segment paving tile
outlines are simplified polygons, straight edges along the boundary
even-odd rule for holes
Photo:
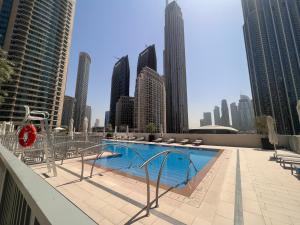
[[[212,223],[201,218],[197,217],[196,217],[192,223],[192,225],[212,225]]]
[[[234,221],[230,219],[217,215],[216,215],[214,219],[212,224],[215,225],[234,225]]]
[[[216,214],[230,220],[233,220],[234,218],[234,205],[229,203],[224,202],[220,202],[216,212]]]
[[[171,217],[177,220],[186,224],[192,224],[193,220],[194,220],[195,216],[192,216],[190,213],[186,212],[181,211],[183,210],[177,209],[171,214]]]
[[[265,225],[265,222],[263,216],[261,215],[256,214],[247,212],[245,211],[243,211],[244,225]]]

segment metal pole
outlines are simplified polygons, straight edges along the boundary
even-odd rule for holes
[[[84,153],[82,153],[84,152],[80,153],[82,161],[82,165],[81,174],[80,181],[84,180],[83,179],[84,165]]]
[[[159,189],[160,181],[163,169],[167,160],[168,156],[170,152],[167,152],[162,162],[159,172],[156,186],[156,203],[155,207],[158,207],[158,199]]]
[[[146,212],[146,216],[149,216],[150,214],[150,183],[148,169],[148,165],[146,165],[145,168],[146,177],[147,185],[147,201]]]
[[[99,158],[100,157],[101,157],[104,152],[102,150],[102,152],[98,154],[93,162],[90,174],[90,178],[92,178],[94,167],[96,162]]]

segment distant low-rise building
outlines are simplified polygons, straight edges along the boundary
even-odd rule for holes
[[[212,116],[210,112],[207,112],[203,113],[203,119],[200,120],[200,125],[201,127],[204,126],[212,125]]]

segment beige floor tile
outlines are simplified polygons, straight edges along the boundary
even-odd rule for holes
[[[217,214],[218,215],[226,218],[230,220],[233,220],[234,218],[234,205],[229,203],[224,202],[220,202],[216,212]]]
[[[217,215],[216,215],[214,219],[212,224],[215,225],[234,225],[234,221],[230,219]]]
[[[192,225],[212,225],[212,222],[210,222],[198,217],[196,217],[193,222]]]
[[[263,216],[257,214],[249,213],[245,211],[243,212],[244,224],[245,225],[265,225],[265,222]]]
[[[187,212],[183,212],[182,210],[178,209],[176,209],[171,215],[171,217],[176,219],[177,220],[186,224],[191,224],[193,221],[195,217],[196,216],[193,216]]]

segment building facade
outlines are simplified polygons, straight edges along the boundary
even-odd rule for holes
[[[137,75],[140,74],[140,73],[144,67],[146,67],[150,68],[155,71],[157,71],[157,59],[156,54],[155,45],[152,45],[148,47],[139,54],[138,62],[137,67]]]
[[[200,120],[200,127],[205,126],[213,125],[212,124],[212,114],[210,112],[207,112],[203,113],[203,119]]]
[[[119,127],[118,128],[122,127],[126,129],[127,125],[129,128],[133,128],[134,122],[134,97],[125,96],[121,96],[118,101],[116,105],[116,118],[115,125]]]
[[[275,119],[278,133],[283,134],[296,134],[300,132],[300,126],[297,115],[296,107],[297,101],[300,97],[300,62],[299,58],[300,52],[300,2],[296,0],[266,1],[264,0],[242,0],[243,11],[244,15],[244,33],[248,62],[249,73],[254,105],[255,116],[270,115]]]
[[[188,118],[188,112],[186,74],[185,42],[184,33],[184,23],[183,16],[181,10],[176,1],[173,1],[169,4],[167,0],[167,4],[165,12],[165,38],[164,61],[164,69],[166,92],[167,122],[167,131],[170,133],[183,133],[189,131]]]
[[[234,102],[235,103],[231,103],[230,106],[231,115],[232,121],[232,127],[238,130],[240,129],[240,115],[237,104]]]
[[[100,127],[100,119],[96,119],[94,125],[94,127]]]
[[[106,128],[108,128],[109,124],[110,120],[109,122],[110,118],[110,111],[106,111],[105,113],[105,117],[104,126]]]
[[[220,107],[216,106],[215,105],[214,112],[214,124],[217,125],[221,125],[221,118],[220,111]]]
[[[63,109],[61,125],[62,126],[68,127],[70,124],[70,120],[73,119],[74,115],[75,99],[74,97],[69,96],[65,96],[64,99]]]
[[[75,96],[76,101],[75,105],[74,120],[74,126],[77,132],[78,131],[83,131],[83,125],[84,119],[86,116],[86,109],[87,105],[86,105],[88,93],[88,89],[89,75],[91,60],[90,56],[86,53],[85,52],[81,52],[79,56],[79,62],[78,67],[77,78]]]
[[[155,124],[155,128],[156,132],[161,132],[161,126],[164,133],[166,130],[166,105],[165,101],[166,95],[165,89],[164,80],[157,72],[147,67],[145,67],[142,71],[137,78],[137,83],[135,93],[135,101],[134,108],[135,106],[136,124],[136,128],[137,132],[147,133],[147,126],[151,123]]]
[[[115,65],[113,71],[111,85],[111,89],[110,110],[110,118],[109,122],[112,126],[113,129],[115,127],[116,113],[116,104],[117,102],[121,96],[129,96],[130,75],[130,71],[129,62],[128,56],[123,56]]]
[[[75,0],[53,0],[50,5],[47,1],[17,0],[0,0],[0,47],[8,52],[8,59],[14,62],[15,66],[15,71],[10,82],[2,86],[1,89],[7,91],[8,95],[5,99],[4,103],[0,106],[0,120],[20,122],[24,119],[25,112],[24,105],[28,105],[31,110],[46,111],[50,114],[49,122],[51,127],[56,127],[61,125],[63,107],[69,57],[69,53],[75,8]]]
[[[88,131],[90,132],[92,129],[91,124],[92,114],[92,110],[91,106],[88,106],[87,104],[85,112],[85,117],[87,117],[88,121]]]
[[[221,125],[224,126],[229,127],[230,125],[229,109],[228,107],[227,100],[223,99],[225,100],[222,100],[221,107],[222,114],[221,119]]]
[[[240,130],[243,131],[251,131],[255,130],[255,119],[252,101],[251,100],[248,96],[242,95],[241,94],[238,106],[238,109],[240,117]]]

